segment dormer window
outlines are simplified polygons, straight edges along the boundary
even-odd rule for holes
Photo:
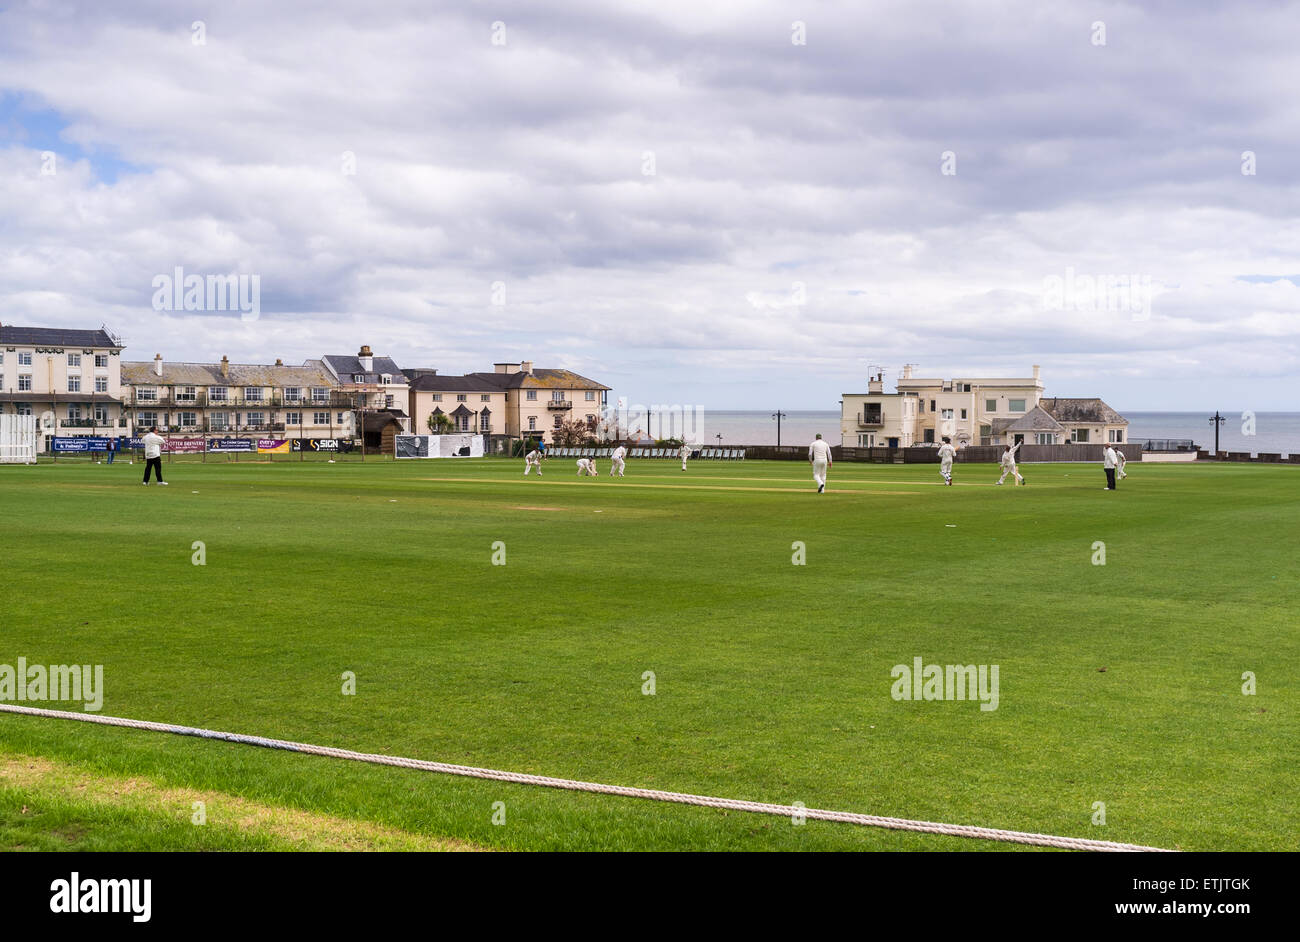
[[[381,377],[381,384],[391,384],[391,375],[387,374],[383,374]]]
[[[365,382],[365,378],[364,374],[357,373],[353,375],[353,383],[361,384]]]

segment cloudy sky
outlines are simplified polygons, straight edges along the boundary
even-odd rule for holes
[[[135,358],[293,362],[366,344],[400,362],[456,374],[514,358],[577,369],[638,402],[701,404],[711,408],[831,408],[879,365],[889,386],[905,362],[922,375],[1024,375],[1041,363],[1049,395],[1101,395],[1118,408],[1300,410],[1300,107],[1296,4],[1084,3],[771,2],[594,0],[333,3],[15,0],[0,11],[0,323],[113,328]],[[183,272],[258,276],[260,312],[155,311],[155,277]]]

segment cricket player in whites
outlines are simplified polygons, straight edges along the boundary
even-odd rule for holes
[[[826,484],[828,469],[834,464],[830,446],[822,439],[822,435],[818,433],[814,441],[810,444],[808,452],[809,460],[813,470],[814,479],[818,486],[818,493],[824,493]]]
[[[611,455],[611,466],[610,473],[611,477],[615,476],[624,477],[625,461],[627,451],[626,447],[620,444],[613,451]]]
[[[941,439],[943,443],[938,451],[941,464],[941,475],[948,486],[952,486],[952,477],[951,470],[956,451],[952,445],[949,437],[945,436]]]
[[[581,458],[576,461],[578,470],[576,475],[581,476],[588,475],[594,477],[598,476],[598,472],[593,460],[588,458]]]
[[[542,476],[541,461],[541,454],[539,450],[533,449],[525,456],[526,466],[524,474],[526,477],[532,470],[536,469],[539,477]]]
[[[687,462],[691,454],[692,449],[690,445],[684,442],[679,450],[679,454],[682,461],[682,471],[687,471]]]
[[[1019,441],[1013,445],[1008,444],[1005,449],[1000,461],[1002,473],[996,484],[1001,485],[1009,473],[1013,476],[1017,484],[1024,485],[1024,479],[1018,472],[1015,459],[1016,454],[1020,446]]]
[[[1116,476],[1119,481],[1127,477],[1125,469],[1126,463],[1126,458],[1121,448],[1111,446],[1116,454]]]

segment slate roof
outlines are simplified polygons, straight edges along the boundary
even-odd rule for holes
[[[0,326],[0,344],[75,347],[104,347],[121,350],[104,329],[92,330],[10,326]]]
[[[1128,425],[1128,421],[1099,398],[1041,398],[1038,405],[1059,422],[1075,424],[1114,425]]]
[[[478,373],[465,376],[439,375],[421,375],[411,383],[411,390],[419,392],[442,392],[463,393],[467,392],[490,393],[500,393],[504,391],[501,386],[484,380]]]
[[[352,383],[354,375],[361,374],[365,376],[364,383],[378,384],[381,376],[387,374],[395,381],[392,385],[403,385],[409,382],[406,375],[390,357],[372,356],[372,370],[368,371],[362,369],[358,356],[349,356],[327,355],[323,359],[339,378],[341,382]]]

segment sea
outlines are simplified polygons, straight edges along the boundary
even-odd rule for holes
[[[1228,413],[1219,428],[1219,449],[1225,451],[1290,454],[1300,452],[1300,412],[1260,412],[1256,413]],[[695,417],[697,431],[690,436],[693,441],[706,445],[756,446],[777,444],[777,422],[771,411],[715,411],[704,409]],[[1129,440],[1154,439],[1190,440],[1206,450],[1214,449],[1214,426],[1210,420],[1210,413],[1127,411],[1120,411],[1129,422],[1128,435]],[[805,445],[819,432],[832,444],[840,444],[840,413],[836,411],[791,411],[783,412],[780,433],[780,445]]]

